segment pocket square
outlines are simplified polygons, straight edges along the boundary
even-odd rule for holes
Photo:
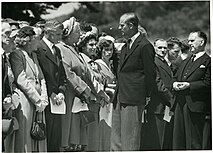
[[[200,65],[200,68],[205,68],[205,65]]]

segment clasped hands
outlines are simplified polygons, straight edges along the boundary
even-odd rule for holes
[[[188,82],[174,82],[173,84],[173,88],[175,91],[179,91],[184,90],[190,87],[190,83]]]
[[[100,92],[99,90],[98,96],[98,100],[101,106],[103,107],[110,102],[110,97],[106,94],[107,93],[101,90]]]
[[[60,93],[59,92],[56,96],[55,94],[54,100],[56,103],[56,105],[61,105],[62,103],[65,99],[65,98],[64,94]]]

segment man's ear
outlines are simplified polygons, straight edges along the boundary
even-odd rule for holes
[[[201,40],[200,45],[201,46],[205,45],[204,44],[204,40]]]
[[[132,29],[133,28],[133,24],[131,23],[129,23],[129,28]]]

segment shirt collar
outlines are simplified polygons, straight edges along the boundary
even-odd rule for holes
[[[136,34],[131,37],[130,47],[131,47],[135,40],[139,37],[140,33],[141,32],[137,32]]]
[[[48,38],[43,37],[42,39],[51,50],[52,50],[52,48],[54,44],[47,39]]]
[[[195,54],[194,62],[196,60],[205,54],[205,51],[201,51],[203,52],[199,52]]]
[[[170,67],[171,63],[172,64],[170,60],[169,62],[169,60],[165,55],[165,58],[164,58]]]

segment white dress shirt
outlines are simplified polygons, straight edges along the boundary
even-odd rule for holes
[[[131,39],[129,47],[131,48],[135,40],[139,37],[140,33],[141,32],[137,32],[134,36],[131,37]]]
[[[43,37],[42,39],[47,45],[51,51],[53,55],[55,55],[55,51],[53,49],[54,44],[47,39],[48,38]]]
[[[194,60],[194,61],[198,59],[199,58],[204,55],[205,51],[201,51],[203,52],[199,52],[195,54],[193,55],[195,55]]]

